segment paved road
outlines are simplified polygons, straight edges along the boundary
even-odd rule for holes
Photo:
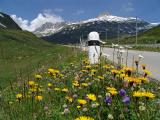
[[[152,76],[150,77],[160,80],[160,53],[156,52],[151,52],[141,51],[133,50],[129,50],[128,53],[128,66],[132,66],[133,64],[133,55],[135,60],[138,59],[138,55],[141,55],[145,57],[141,60],[141,64],[147,64],[147,70],[148,70],[152,72]],[[111,60],[113,60],[113,48],[103,48],[103,52],[104,54],[108,54],[111,56],[107,57]],[[124,58],[123,62],[124,60],[123,64],[126,64],[126,58],[127,52],[123,53],[123,60]],[[117,52],[114,53],[116,53],[115,56],[115,61],[117,61]]]

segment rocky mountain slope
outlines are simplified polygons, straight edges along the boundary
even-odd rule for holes
[[[136,18],[131,17],[127,18],[115,16],[108,14],[102,14],[95,18],[91,19],[74,23],[68,23],[63,26],[61,26],[61,29],[48,36],[44,36],[43,39],[53,42],[60,43],[68,44],[69,43],[77,43],[79,42],[79,38],[83,36],[84,39],[87,39],[87,36],[91,31],[95,31],[99,32],[101,39],[105,40],[106,38],[106,33],[108,39],[114,39],[118,37],[118,36],[121,37],[134,35],[136,30]],[[150,23],[140,19],[137,19],[138,32],[142,32],[152,27],[152,23],[151,25]]]
[[[14,29],[21,30],[21,28],[14,22],[10,16],[1,12],[0,13],[0,29],[7,29],[5,28],[10,29]]]

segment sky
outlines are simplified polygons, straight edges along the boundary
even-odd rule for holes
[[[136,17],[136,16],[146,21],[154,23],[156,22],[160,22],[160,0],[0,0],[0,11],[8,14],[12,16],[12,18],[20,24],[25,28],[34,30],[35,28],[36,27],[44,22],[49,21],[57,22],[60,21],[71,21],[69,22],[77,21],[86,20],[90,18],[94,18],[98,16],[100,13],[107,12],[113,15],[125,17]]]

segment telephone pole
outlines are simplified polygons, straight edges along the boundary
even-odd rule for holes
[[[137,47],[137,37],[138,33],[137,24],[137,16],[136,19],[136,42],[135,43]]]
[[[119,43],[119,31],[120,33],[119,28],[119,22],[118,25],[118,45]]]
[[[108,38],[107,37],[107,28],[106,31],[106,43]]]

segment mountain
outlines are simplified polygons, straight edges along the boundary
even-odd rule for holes
[[[20,30],[22,29],[14,22],[10,16],[1,12],[0,13],[0,29],[7,29],[5,28],[9,29],[13,29]]]
[[[83,36],[84,39],[87,39],[88,34],[92,31],[96,31],[99,32],[101,39],[105,40],[106,38],[106,28],[107,30],[107,38],[109,39],[113,39],[117,38],[118,34],[118,27],[119,29],[119,36],[122,37],[127,36],[134,35],[136,30],[136,18],[131,17],[127,18],[115,16],[109,14],[103,13],[105,14],[101,14],[96,18],[90,19],[83,21],[72,23],[67,23],[67,25],[63,26],[59,31],[52,34],[52,35],[41,37],[44,39],[51,42],[68,44],[71,43],[78,43],[81,36]],[[149,23],[145,21],[138,18],[137,21],[138,31],[141,32],[145,31],[145,30],[150,28],[152,25]]]
[[[155,27],[143,32],[138,34],[137,39],[138,44],[159,44],[160,42],[160,33],[159,35],[160,31],[160,25],[159,25]],[[136,40],[135,36],[130,36],[132,37],[128,37],[121,39],[120,38],[120,43],[123,44],[134,44],[135,42],[135,38]],[[116,43],[116,40],[114,40],[111,42]]]
[[[38,28],[34,31],[32,32],[35,34],[40,37],[43,36],[48,36],[57,32],[63,28],[66,24],[65,22],[59,22],[55,23],[47,22],[46,23],[42,25],[42,26]]]

